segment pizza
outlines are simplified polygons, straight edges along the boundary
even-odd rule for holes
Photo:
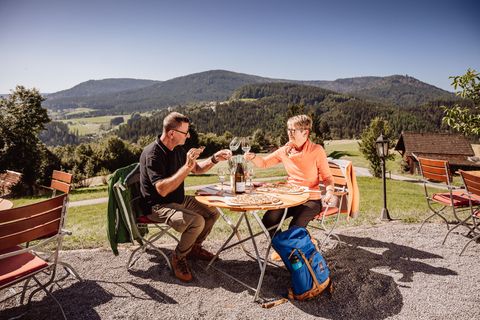
[[[306,189],[306,188],[302,186],[293,185],[293,184],[286,183],[280,182],[282,183],[268,183],[260,187],[256,188],[256,191],[264,192],[281,193],[288,194],[297,193],[301,193],[307,190]]]
[[[265,194],[241,194],[243,195],[238,195],[230,199],[229,201],[234,204],[241,205],[275,205],[280,204],[283,202],[277,197]]]

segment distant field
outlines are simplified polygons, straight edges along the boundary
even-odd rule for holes
[[[58,120],[68,125],[70,132],[74,133],[78,131],[78,135],[85,135],[98,133],[100,131],[105,131],[105,129],[109,128],[110,122],[111,119],[117,117],[123,117],[125,122],[129,120],[132,114],[126,115],[101,116],[95,117],[87,117],[68,119]]]
[[[76,108],[72,111],[64,114],[66,115],[64,116],[72,116],[78,114],[87,113],[93,111],[95,111],[95,109],[83,107],[79,108]]]
[[[351,155],[342,157],[344,159],[352,161],[353,165],[357,167],[362,167],[369,168],[369,162],[364,158],[359,149],[358,142],[361,140],[330,140],[325,142],[325,147],[327,155],[334,151],[344,151],[349,153]],[[395,159],[391,161],[387,161],[386,171],[390,171],[393,173],[401,173],[400,166],[401,157],[398,152],[394,151],[393,152],[393,148],[389,151],[395,155]]]

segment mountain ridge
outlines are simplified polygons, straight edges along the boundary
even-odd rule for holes
[[[114,113],[153,110],[175,105],[209,101],[223,101],[229,99],[234,91],[246,85],[253,84],[286,82],[314,86],[371,100],[401,106],[421,105],[433,100],[445,100],[455,99],[454,94],[409,76],[397,75],[382,77],[371,76],[348,78],[342,78],[331,81],[323,80],[294,80],[270,78],[224,70],[210,70],[173,78],[165,81],[119,78],[114,78],[99,80],[91,80],[78,84],[70,89],[64,90],[48,95],[45,104],[48,108],[57,109],[84,107],[96,109],[100,112],[109,112]]]

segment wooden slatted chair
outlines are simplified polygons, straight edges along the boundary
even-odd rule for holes
[[[329,239],[333,238],[337,240],[336,244],[340,243],[340,239],[337,234],[333,233],[335,228],[338,223],[342,209],[346,202],[346,197],[348,194],[347,181],[344,174],[339,166],[333,163],[328,163],[333,176],[335,185],[334,198],[330,203],[322,203],[322,210],[314,219],[321,222],[319,226],[313,224],[309,225],[310,227],[324,231],[326,235],[319,246],[319,250],[326,244]],[[327,219],[334,219],[333,225],[328,229],[325,223]]]
[[[67,205],[69,201],[69,196],[71,189],[72,185],[73,175],[69,173],[61,171],[54,170],[52,174],[51,183],[50,187],[52,190],[52,197],[56,196],[57,192],[61,192],[67,195]],[[79,275],[77,271],[69,264],[59,259],[58,264],[60,265],[71,275],[75,277],[80,281],[82,281],[82,279]],[[62,232],[66,235],[72,235],[71,231],[62,228]]]
[[[52,197],[55,197],[57,191],[64,192],[62,193],[68,194],[70,193],[73,176],[72,174],[66,172],[54,170],[52,174],[51,183],[50,187],[52,190]]]
[[[469,204],[470,210],[470,215],[462,222],[466,224],[468,220],[472,219],[472,226],[469,235],[473,237],[467,242],[460,253],[462,255],[470,243],[479,239],[480,239],[480,176],[468,172],[468,171],[459,170],[470,200]],[[449,232],[456,228],[459,224],[453,228]]]
[[[65,320],[65,314],[61,305],[48,288],[54,282],[55,278],[59,252],[61,248],[63,237],[62,229],[66,212],[67,194],[62,195],[36,203],[2,211],[0,215],[0,290],[25,281],[21,295],[20,301],[23,305],[29,281],[33,279],[39,287],[31,292],[28,299],[29,304],[34,295],[42,290],[53,299],[60,309]],[[48,279],[42,283],[38,276],[41,272],[48,275]],[[35,240],[39,240],[36,244],[29,247],[23,247],[27,243]],[[47,244],[49,249],[44,249]],[[54,247],[53,252],[50,246]]]
[[[464,189],[452,185],[452,176],[449,168],[449,164],[447,160],[430,159],[418,157],[417,159],[419,163],[420,171],[422,175],[425,195],[429,209],[432,211],[432,214],[425,219],[418,231],[419,233],[425,223],[434,216],[438,216],[444,220],[447,226],[447,230],[450,230],[448,219],[444,216],[446,208],[451,208],[453,216],[456,221],[459,225],[463,225],[469,228],[467,224],[463,223],[458,214],[462,211],[465,211],[469,206],[469,199]],[[430,189],[431,186],[439,188],[447,189],[447,192],[439,192],[433,193]],[[442,243],[444,244],[450,232],[447,233]]]
[[[67,207],[69,200],[69,194],[71,190],[72,181],[73,179],[73,175],[69,173],[61,171],[54,170],[52,174],[51,183],[49,189],[53,190],[52,191],[52,197],[54,197],[60,192],[67,195]],[[56,263],[60,265],[65,269],[65,271],[76,278],[80,281],[82,281],[82,279],[73,267],[69,264],[61,260]],[[63,228],[61,232],[65,235],[72,235],[72,232]]]
[[[140,246],[132,252],[127,262],[127,269],[131,269],[136,262],[148,248],[152,249],[161,254],[164,258],[169,268],[172,269],[169,259],[163,251],[153,243],[165,235],[169,236],[177,242],[179,241],[177,237],[170,232],[171,227],[169,225],[152,221],[143,213],[141,202],[143,200],[140,189],[140,173],[139,164],[125,177],[124,181],[120,180],[113,185],[115,198],[120,212],[129,232],[131,241],[137,240]],[[156,230],[152,234],[147,237],[148,231]],[[141,254],[135,255],[139,252]]]

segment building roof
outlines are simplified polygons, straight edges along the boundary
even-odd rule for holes
[[[475,166],[479,165],[469,160],[467,158],[475,155],[470,143],[463,135],[442,133],[425,133],[403,132],[400,137],[395,147],[395,150],[400,151],[406,156],[411,156],[413,152],[417,156],[428,158],[448,160],[450,164],[454,165]]]

